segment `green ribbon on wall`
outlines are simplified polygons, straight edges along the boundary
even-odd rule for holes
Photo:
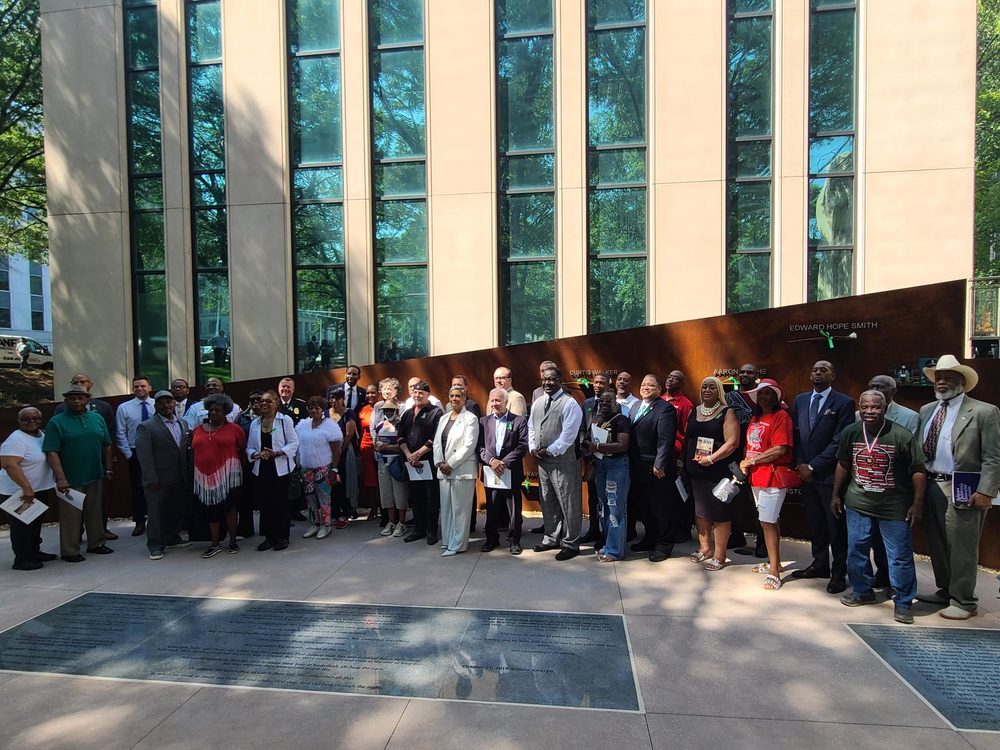
[[[834,349],[833,335],[823,330],[819,330],[820,334],[826,338],[828,344],[830,349]]]

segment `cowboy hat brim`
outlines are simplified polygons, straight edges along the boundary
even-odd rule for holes
[[[941,371],[950,371],[959,373],[965,378],[965,393],[974,389],[978,383],[979,377],[977,372],[969,366],[961,364],[953,355],[945,355],[939,359],[935,366],[923,368],[923,373],[926,379],[932,383],[936,380],[936,372]]]

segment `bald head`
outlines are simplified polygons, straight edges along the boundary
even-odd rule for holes
[[[667,391],[671,396],[675,396],[679,394],[686,380],[684,373],[679,370],[674,370],[669,373],[666,379],[665,383]]]
[[[87,374],[82,373],[74,374],[71,380],[71,385],[78,385],[84,387],[89,392],[90,392],[94,384]]]

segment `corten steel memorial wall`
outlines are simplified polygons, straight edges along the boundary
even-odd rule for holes
[[[951,352],[962,358],[966,350],[965,323],[967,313],[966,282],[951,282],[807,304],[514,346],[372,365],[363,364],[362,386],[393,375],[403,383],[414,374],[426,380],[443,400],[452,374],[465,374],[470,380],[469,394],[485,407],[494,369],[501,364],[512,368],[515,388],[529,397],[539,383],[538,364],[548,358],[558,363],[569,385],[581,378],[589,381],[596,371],[631,372],[635,391],[646,372],[664,376],[674,368],[687,374],[686,395],[697,403],[699,383],[704,376],[718,373],[724,379],[745,362],[751,362],[783,386],[788,404],[795,394],[810,389],[810,367],[817,359],[829,359],[838,370],[834,386],[856,400],[874,374],[893,374],[899,364],[915,369],[920,360]],[[974,397],[1000,405],[1000,360],[977,360],[971,363],[982,376]],[[127,463],[116,449],[115,478],[110,491],[110,514],[116,517],[129,517]],[[344,369],[295,375],[297,397],[322,394],[330,383],[343,382]],[[1000,512],[989,513],[981,547],[980,563],[1000,568]],[[807,529],[794,490],[782,515],[782,534],[805,538]],[[245,407],[247,393],[254,388],[276,388],[280,373],[269,379],[228,383],[225,391]],[[931,386],[902,385],[896,400],[915,409],[934,398]],[[0,436],[16,429],[16,409],[0,411]],[[926,552],[923,528],[915,529],[915,549]],[[41,405],[47,419],[55,406]],[[538,499],[534,486],[528,492],[529,501]],[[525,470],[534,472],[533,461],[528,457]],[[582,400],[585,386],[573,385]],[[201,398],[201,388],[194,388],[191,398]],[[115,406],[125,396],[106,399]]]

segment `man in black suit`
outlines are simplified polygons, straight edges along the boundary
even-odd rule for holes
[[[599,502],[594,475],[596,460],[584,447],[583,451],[584,467],[584,476],[587,480],[588,496],[588,510],[589,524],[588,533],[580,539],[580,543],[593,543],[598,550],[603,544],[603,535],[599,522],[600,517]],[[593,417],[597,410],[597,403],[600,395],[607,391],[610,385],[609,376],[604,373],[598,373],[593,376],[592,384],[594,395],[583,402],[583,420],[581,426],[581,440],[583,445],[588,445]]]
[[[345,395],[345,405],[347,409],[357,412],[366,404],[366,390],[358,385],[362,375],[360,367],[353,365],[349,365],[345,371],[345,382],[328,386],[326,393],[326,399],[329,402],[334,391],[339,388],[343,388]]]
[[[290,417],[296,425],[307,416],[307,405],[305,401],[299,398],[294,398],[295,386],[293,379],[289,377],[285,377],[280,380],[278,386],[279,400],[278,411]]]
[[[793,453],[797,471],[803,481],[800,491],[810,535],[813,560],[807,568],[792,572],[794,578],[830,578],[827,593],[838,594],[846,590],[848,542],[845,514],[835,517],[831,508],[832,483],[836,467],[841,431],[854,423],[855,404],[852,399],[832,389],[835,373],[834,366],[829,361],[820,360],[813,365],[811,375],[814,390],[797,395],[791,410],[794,433]]]
[[[115,412],[107,402],[94,398],[89,398],[87,406],[88,410],[97,412],[104,420],[112,437],[116,436],[116,429]],[[105,540],[118,540],[118,535],[107,529],[108,516],[107,511],[108,482],[104,482],[102,498],[102,517],[105,530]],[[71,385],[78,385],[83,387],[90,393],[94,384],[87,374],[80,373],[72,376]],[[54,414],[62,413],[67,407],[64,401],[56,407]]]
[[[650,552],[649,561],[662,562],[669,557],[673,548],[678,515],[671,505],[672,494],[670,489],[676,475],[674,452],[677,429],[677,415],[673,405],[661,399],[662,385],[657,375],[646,374],[640,387],[641,400],[633,404],[630,414],[632,434],[628,450],[631,480],[628,502],[628,515],[636,514],[644,524],[645,532],[642,540],[630,547],[633,552]]]
[[[502,506],[507,508],[510,519],[510,530],[507,537],[511,555],[521,555],[520,539],[522,528],[522,497],[519,485],[524,481],[523,458],[528,450],[528,427],[526,418],[508,411],[508,394],[504,388],[496,388],[491,391],[489,401],[490,414],[480,419],[479,455],[483,464],[484,484],[489,473],[501,477],[506,473],[510,480],[510,489],[486,488],[487,508],[486,531],[486,541],[482,547],[483,552],[491,551],[499,546],[500,511]]]

